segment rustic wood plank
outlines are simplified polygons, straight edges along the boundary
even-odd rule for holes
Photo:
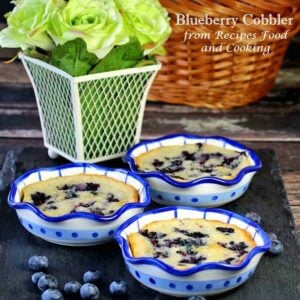
[[[285,141],[300,141],[300,112],[296,112],[292,114],[251,114],[247,115],[242,113],[231,115],[231,113],[217,114],[209,113],[201,115],[196,114],[183,115],[179,113],[166,115],[164,111],[153,113],[146,111],[143,126],[144,135],[148,137],[153,136],[161,136],[169,133],[184,132],[188,132],[196,134],[210,134],[227,135],[233,138],[238,138],[241,140],[266,141],[278,140]]]
[[[0,61],[6,61],[11,59],[17,55],[19,51],[18,49],[10,48],[12,49],[0,48]]]
[[[254,131],[250,133],[240,132],[232,133],[218,129],[211,131],[202,131],[196,132],[179,127],[177,130],[171,130],[171,127],[160,131],[154,134],[151,132],[147,134],[147,125],[144,125],[144,132],[142,136],[143,139],[149,139],[172,133],[181,132],[189,132],[197,134],[206,135],[211,135],[217,133],[224,136],[244,142],[248,141],[259,142],[265,142],[269,141],[270,143],[275,142],[300,142],[299,133],[291,132],[288,136],[286,132],[279,132],[257,131],[259,132]],[[25,137],[30,138],[38,138],[41,134],[39,120],[37,115],[32,117],[33,114],[23,115],[24,116],[6,115],[0,115],[1,120],[0,127],[0,137],[15,138],[21,138]],[[24,129],[20,129],[18,128],[24,128],[36,133],[32,136],[28,133],[24,132]],[[27,122],[28,119],[32,119],[32,123]],[[14,121],[9,121],[13,119],[11,118],[15,118]],[[5,129],[7,125],[8,129]],[[155,124],[158,126],[160,124]]]
[[[37,130],[31,129],[33,130],[28,129],[20,130],[22,129],[15,130],[17,129],[14,129],[10,130],[0,130],[0,137],[3,138],[14,138],[33,139],[37,139],[42,138],[42,132],[41,130]]]
[[[299,232],[300,228],[300,213],[298,212],[294,212],[293,215],[295,220],[295,224],[296,230],[298,230]]]
[[[0,66],[0,83],[8,83],[12,82],[21,83],[25,85],[30,85],[29,79],[22,65],[18,60],[13,63],[9,64],[4,64],[3,61],[11,58],[16,55],[17,51],[11,49],[7,52],[11,54],[2,55],[7,57],[1,59],[1,55],[0,56],[1,61]],[[275,89],[290,88],[299,88],[300,78],[299,80],[300,68],[292,68],[290,69],[283,69],[279,72],[276,80],[276,84]],[[274,90],[269,94],[275,96],[276,94]],[[1,49],[0,53],[4,51],[5,50]]]
[[[292,172],[299,171],[300,169],[300,162],[299,158],[300,148],[300,143],[298,142],[289,142],[275,141],[271,142],[265,141],[260,142],[258,141],[243,141],[244,144],[249,147],[254,149],[261,148],[270,148],[274,149],[278,158],[282,172]]]
[[[300,207],[298,206],[291,206],[291,209],[294,214],[297,215],[299,214],[300,217]]]
[[[300,195],[296,196],[297,199],[295,200],[292,199],[293,195],[288,194],[288,197],[289,203],[291,207],[295,206],[297,206],[295,207],[300,206]],[[289,192],[288,189],[287,192]]]
[[[11,149],[25,147],[41,147],[41,149],[44,145],[43,141],[41,138],[37,139],[25,139],[27,138],[22,139],[22,138],[13,139],[1,138],[0,136],[0,147],[2,151],[8,151]]]
[[[226,116],[228,114],[232,115],[239,114],[284,114],[282,113],[290,114],[300,111],[300,84],[298,88],[282,89],[275,89],[269,95],[258,102],[249,106],[232,109],[228,111],[216,110],[211,110],[204,108],[197,108],[180,105],[172,105],[160,103],[147,102],[146,111],[150,114],[155,114],[164,112],[166,116],[175,114],[175,115],[179,114],[183,116],[188,116],[192,114],[197,114],[201,116],[204,114],[222,115]],[[26,108],[31,107],[35,107],[35,98],[31,85],[24,85],[20,83],[15,83],[12,82],[8,83],[0,83],[1,94],[0,95],[0,107],[5,108],[11,108],[22,107]]]
[[[298,183],[300,186],[300,171],[298,172],[285,173],[284,178],[286,182],[293,183]]]
[[[274,114],[263,112],[254,114],[252,113],[243,113],[221,112],[217,113],[209,112],[205,113],[199,112],[188,113],[184,114],[177,111],[175,113],[163,108],[157,112],[157,105],[148,104],[146,109],[143,126],[143,138],[152,138],[172,133],[181,132],[186,132],[203,135],[224,135],[241,141],[268,142],[276,141],[281,142],[300,142],[300,109],[295,108],[292,110]],[[18,100],[14,100],[14,96],[8,93],[7,100],[2,93],[0,99],[3,104],[0,108],[0,130],[6,130],[5,137],[18,138],[18,129],[23,130],[23,129],[40,130],[40,126],[38,114],[35,103],[31,102],[23,109]],[[21,97],[18,92],[16,99]],[[17,105],[12,105],[9,103],[17,103]],[[30,93],[28,89],[24,92]]]
[[[290,194],[295,195],[296,195],[300,194],[300,186],[299,182],[298,184],[292,184],[288,182],[285,182],[285,186],[287,190],[288,190]]]
[[[30,85],[30,82],[29,78],[26,73],[24,68],[21,63],[15,62],[17,63],[5,64],[2,61],[0,64],[0,82],[3,83],[14,83],[21,84]]]

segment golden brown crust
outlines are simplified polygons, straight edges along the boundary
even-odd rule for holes
[[[128,236],[128,240],[130,248],[134,257],[151,256],[153,252],[153,248],[152,245],[148,239],[137,233],[133,233]]]

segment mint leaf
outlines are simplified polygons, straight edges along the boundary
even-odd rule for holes
[[[75,77],[78,76],[86,75],[91,69],[98,61],[97,56],[87,51],[87,47],[85,41],[80,38],[77,38],[62,45],[53,50],[50,62],[53,65]]]
[[[143,56],[144,50],[141,45],[137,38],[133,37],[129,41],[128,43],[124,45],[118,46],[111,50],[106,57],[105,57],[94,67],[90,73],[91,74],[124,69],[133,67],[141,60]]]

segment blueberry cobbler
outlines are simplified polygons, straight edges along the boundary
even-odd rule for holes
[[[241,263],[247,255],[256,245],[252,238],[247,231],[243,230],[236,226],[216,221],[197,219],[173,219],[162,221],[155,221],[145,226],[137,233],[132,233],[127,237],[133,257],[149,257],[156,258],[177,269],[186,269],[202,263],[213,262],[218,262],[231,265],[236,265]]]
[[[130,202],[138,202],[139,198],[138,191],[131,186],[122,182],[106,176],[99,175],[79,174],[80,175],[57,177],[43,181],[34,183],[27,186],[23,189],[23,202],[27,202],[32,204],[39,208],[46,216],[58,216],[70,213],[79,212],[87,212],[102,216],[111,215],[123,205]]]
[[[195,144],[168,146],[160,147],[143,154],[135,158],[135,163],[139,171],[145,172],[158,171],[178,181],[187,181],[202,177],[211,176],[226,179],[231,179],[236,177],[240,170],[250,165],[250,161],[247,156],[246,152],[240,152],[211,145],[199,143]]]

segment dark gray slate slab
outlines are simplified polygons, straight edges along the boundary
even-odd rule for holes
[[[83,272],[90,269],[100,269],[104,274],[105,278],[104,282],[100,287],[103,299],[113,299],[109,296],[108,287],[110,281],[122,279],[128,282],[130,289],[128,299],[133,300],[153,299],[160,300],[174,299],[145,288],[135,281],[127,271],[123,262],[119,248],[114,242],[104,245],[86,248],[70,248],[51,244],[33,236],[29,233],[18,223],[15,212],[9,208],[6,202],[8,190],[7,188],[1,192],[0,211],[0,300],[31,300],[40,299],[40,294],[30,281],[31,273],[27,267],[27,261],[30,256],[36,254],[48,255],[50,262],[49,273],[58,277],[61,289],[66,281],[73,280],[81,280]],[[293,229],[293,223],[277,161],[273,150],[261,149],[256,151],[262,160],[264,167],[255,177],[247,194],[234,203],[225,206],[224,208],[243,214],[249,211],[256,211],[262,216],[264,229],[276,233],[284,245],[285,250],[282,256],[276,257],[264,256],[252,278],[244,285],[228,293],[210,299],[277,300],[293,300],[300,299],[300,250],[292,233]],[[20,175],[27,170],[37,167],[66,163],[63,159],[52,161],[48,159],[45,149],[37,148],[27,148],[17,152],[6,159],[6,176],[11,177]],[[125,166],[121,161],[115,160],[104,165],[115,167],[121,167]],[[13,160],[16,168],[11,167]],[[155,203],[152,207],[159,207]]]

